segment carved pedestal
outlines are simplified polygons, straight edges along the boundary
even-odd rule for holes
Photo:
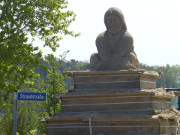
[[[162,89],[155,89],[156,83],[156,79],[159,75],[155,72],[148,72],[126,71],[118,71],[114,72],[68,72],[74,79],[74,85],[75,89],[66,93],[60,95],[60,99],[62,103],[62,112],[51,118],[45,120],[47,124],[48,135],[176,135],[178,130],[179,116],[179,112],[175,109],[171,107],[171,99],[175,97],[174,93],[169,93]]]

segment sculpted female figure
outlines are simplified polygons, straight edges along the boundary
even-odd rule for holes
[[[104,18],[104,22],[107,29],[106,31],[99,34],[96,40],[96,44],[98,52],[91,55],[90,62],[90,70],[93,71],[114,70],[120,70],[124,69],[125,70],[138,69],[139,67],[139,62],[137,58],[136,54],[134,51],[133,41],[133,37],[131,35],[127,30],[127,29],[123,14],[118,8],[109,8],[105,14]]]

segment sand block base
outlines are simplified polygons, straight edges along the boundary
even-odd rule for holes
[[[119,111],[114,112],[108,111],[110,112],[97,112],[75,113],[64,113],[58,114],[54,117],[50,119],[46,119],[47,126],[48,130],[48,135],[102,135],[176,135],[176,134],[178,130],[178,124],[175,118],[161,117],[161,118],[157,115],[145,115],[137,113],[127,113],[117,112]]]
[[[65,112],[77,112],[98,111],[120,111],[125,112],[127,111],[134,112],[138,111],[143,113],[150,114],[152,110],[162,110],[169,109],[171,106],[171,99],[176,97],[175,96],[174,94],[167,93],[164,89],[140,90],[131,90],[123,89],[125,90],[119,90],[86,90],[82,92],[78,93],[78,92],[74,90],[74,91],[63,94],[60,94],[60,99],[62,103],[62,111]]]
[[[47,123],[47,127],[48,135],[176,135],[179,130],[179,121],[180,113],[175,109],[171,107],[171,99],[176,97],[173,92],[167,92],[161,88],[156,90],[156,78],[160,76],[155,72],[126,71],[98,72],[93,72],[85,71],[83,72],[68,72],[66,73],[74,78],[74,90],[64,93],[57,95],[62,104],[62,113],[56,114],[54,117],[42,119],[42,121]]]
[[[99,71],[87,71],[67,72],[65,73],[74,78],[74,86],[75,90],[95,89],[118,89],[122,88],[133,89],[152,89],[156,88],[156,78],[160,77],[159,76],[159,74],[157,72],[149,71],[144,72],[140,71],[135,71],[121,70],[119,71],[105,71],[107,72]]]

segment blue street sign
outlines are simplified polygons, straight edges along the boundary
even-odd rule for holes
[[[19,92],[18,95],[18,100],[28,100],[41,101],[46,101],[46,93],[31,93],[23,92]]]

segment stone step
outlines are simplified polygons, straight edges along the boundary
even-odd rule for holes
[[[164,89],[156,89],[154,90],[146,90],[132,91],[122,91],[106,90],[102,91],[96,90],[98,91],[92,91],[90,90],[86,93],[85,91],[80,94],[78,94],[75,92],[71,92],[64,94],[60,94],[60,99],[62,104],[62,108],[63,112],[75,112],[96,111],[108,111],[112,110],[117,111],[117,110],[121,111],[145,111],[150,113],[151,111],[155,109],[160,110],[169,109],[171,106],[171,98],[175,98],[175,96],[172,92],[172,94],[167,93]],[[161,96],[157,94],[160,92]]]

